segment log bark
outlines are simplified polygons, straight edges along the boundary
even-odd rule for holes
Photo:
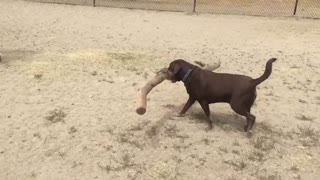
[[[146,83],[146,84],[138,93],[136,104],[136,113],[140,115],[141,115],[145,114],[146,110],[147,102],[147,96],[150,91],[156,86],[163,82],[165,80],[171,80],[171,78],[167,68],[163,68],[157,73],[155,77]],[[207,66],[202,69],[204,69],[212,71],[220,67],[220,62],[216,63],[217,64]]]

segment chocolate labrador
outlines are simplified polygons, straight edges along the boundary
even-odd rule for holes
[[[244,129],[249,135],[252,131],[252,128],[255,123],[256,117],[250,113],[251,108],[256,98],[256,86],[266,80],[270,75],[272,71],[272,63],[276,61],[276,58],[272,58],[266,63],[265,72],[261,77],[254,79],[244,75],[239,75],[223,73],[217,73],[202,69],[181,59],[176,60],[170,63],[168,70],[171,75],[173,84],[178,81],[183,82],[189,95],[189,98],[180,113],[181,115],[185,114],[195,101],[198,101],[207,116],[208,130],[213,127],[210,117],[210,113],[209,104],[221,102],[229,103],[232,109],[238,114],[246,117],[247,121]]]

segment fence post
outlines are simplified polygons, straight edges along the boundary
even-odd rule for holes
[[[193,8],[193,12],[197,11],[196,10],[196,0],[194,0]]]
[[[295,4],[294,13],[293,11],[293,16],[297,15],[296,14],[298,4],[298,0],[296,0]]]
[[[92,4],[94,8],[95,6],[95,0],[93,0],[93,4]]]

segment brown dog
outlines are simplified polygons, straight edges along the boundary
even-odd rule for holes
[[[260,77],[256,79],[247,76],[222,73],[217,73],[205,70],[204,70],[181,59],[171,62],[168,69],[172,77],[172,82],[183,81],[184,84],[189,95],[189,99],[179,114],[183,115],[190,108],[195,101],[198,101],[207,116],[208,129],[212,129],[212,122],[210,118],[210,113],[209,104],[221,102],[229,103],[234,111],[239,114],[246,117],[247,123],[244,129],[248,134],[252,132],[252,128],[255,123],[255,116],[249,112],[256,98],[256,86],[261,83],[269,77],[272,71],[272,63],[276,61],[276,58],[272,58],[267,62],[264,74]]]

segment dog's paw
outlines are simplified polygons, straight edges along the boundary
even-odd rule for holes
[[[179,118],[187,116],[185,115],[187,114],[175,113],[169,118],[173,120],[174,120]]]
[[[172,115],[175,117],[185,117],[187,115],[185,114],[180,113],[176,113]]]
[[[254,131],[250,130],[248,131],[247,132],[247,137],[250,138],[253,136],[253,132]]]

